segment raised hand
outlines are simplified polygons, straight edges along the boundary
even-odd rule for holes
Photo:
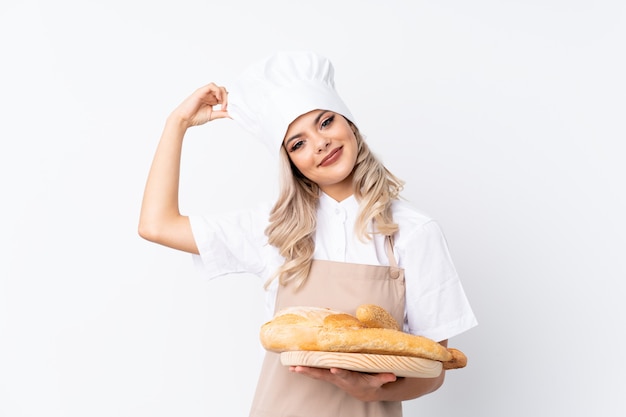
[[[182,102],[172,113],[169,117],[185,123],[188,127],[200,125],[204,124],[212,120],[230,117],[227,110],[228,100],[228,92],[225,87],[216,85],[215,83],[211,83],[199,88]],[[214,107],[219,105],[219,109]]]

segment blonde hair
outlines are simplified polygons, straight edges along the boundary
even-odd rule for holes
[[[269,224],[265,231],[269,243],[277,248],[286,261],[266,283],[266,288],[277,276],[281,285],[293,280],[299,287],[309,274],[315,246],[316,215],[319,196],[319,186],[302,175],[292,163],[285,148],[281,145],[279,178],[280,186],[278,199],[270,213]],[[375,226],[374,232],[391,237],[398,229],[398,225],[393,221],[391,209],[392,201],[399,198],[404,182],[391,173],[370,150],[363,137],[355,126],[349,122],[355,133],[358,147],[357,158],[353,173],[354,194],[359,204],[359,211],[354,230],[360,240],[365,241],[372,239],[372,235],[367,229],[372,220]]]

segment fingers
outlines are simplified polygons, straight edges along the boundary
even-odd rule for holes
[[[364,374],[366,373],[356,372],[340,368],[332,368],[328,369],[300,366],[292,366],[288,369],[293,372],[303,374],[316,379],[320,379],[335,383],[336,384],[340,382],[348,382],[351,384],[366,382],[367,385],[372,386],[381,386],[387,383],[396,381],[397,377],[392,373]]]
[[[397,377],[392,373],[369,374],[338,368],[325,369],[300,366],[291,366],[289,370],[312,378],[329,382],[356,398],[365,401],[371,401],[376,399],[381,387],[385,384],[396,381]]]
[[[197,90],[202,96],[203,101],[207,104],[213,106],[220,104],[223,110],[227,108],[228,100],[228,92],[225,86],[219,86],[212,82]]]
[[[210,120],[220,119],[223,118],[230,118],[228,111],[220,110],[213,110],[210,116]]]
[[[338,368],[331,368],[330,371],[330,373],[341,379],[345,379],[349,378],[350,374],[350,371],[344,369]]]
[[[224,87],[220,87],[221,97],[220,95],[221,103],[221,109],[223,110],[227,110],[228,102],[228,92],[226,88]]]
[[[227,110],[228,100],[228,93],[226,87],[220,86],[212,82],[197,89],[194,95],[198,103],[195,111],[197,116],[194,118],[195,124],[201,124],[216,119],[229,117]],[[219,106],[219,108],[215,108],[215,106]]]
[[[350,371],[345,369],[337,368],[331,368],[329,372],[336,377],[342,380],[348,380],[356,378],[367,381],[368,384],[372,386],[381,386],[387,383],[397,381],[397,376],[392,373],[387,373],[365,374],[363,373]]]
[[[306,375],[312,378],[317,379],[328,380],[331,372],[327,369],[310,367],[302,366],[290,366],[289,369],[293,372]]]
[[[220,105],[220,109],[214,109],[212,106],[212,111],[209,117],[209,120],[212,120],[229,117],[227,109],[228,105],[228,93],[227,89],[223,86],[217,86],[213,83],[215,97],[216,103],[211,106]]]
[[[188,127],[200,125],[212,120],[230,117],[227,110],[228,100],[228,92],[224,86],[219,86],[214,83],[210,83],[197,89],[174,109],[170,116],[186,124]]]

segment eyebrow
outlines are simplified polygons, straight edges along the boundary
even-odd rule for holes
[[[320,112],[315,119],[313,123],[316,127],[320,120],[325,114],[331,112],[328,110],[321,110]],[[285,142],[285,146],[287,146],[291,141],[296,139],[300,137],[302,133],[298,133],[288,138]]]

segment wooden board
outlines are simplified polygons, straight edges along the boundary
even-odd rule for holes
[[[371,373],[393,373],[397,376],[402,377],[430,378],[439,376],[442,371],[442,362],[414,357],[387,355],[351,353],[308,351],[289,351],[280,353],[281,363],[286,366],[305,366],[329,369],[330,368],[340,368],[355,371]]]

